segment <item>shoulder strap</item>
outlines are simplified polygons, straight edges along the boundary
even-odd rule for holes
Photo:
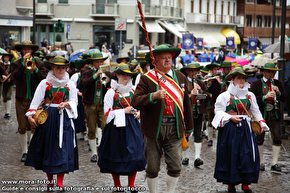
[[[252,117],[252,113],[251,115],[244,105],[238,96],[237,95],[234,97],[238,97],[236,98],[240,101],[239,102],[242,106],[249,117]]]

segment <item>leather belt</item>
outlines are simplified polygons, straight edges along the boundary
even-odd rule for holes
[[[162,123],[165,124],[174,124],[176,121],[175,117],[171,117],[170,115],[170,117],[164,116],[162,118]]]

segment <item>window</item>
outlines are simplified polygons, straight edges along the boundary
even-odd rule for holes
[[[195,1],[191,0],[191,13],[194,13],[194,2]]]
[[[246,3],[255,3],[255,0],[246,0]]]
[[[252,15],[246,15],[246,27],[252,27]]]
[[[281,26],[280,25],[281,17],[280,16],[276,16],[276,27],[280,28]]]
[[[231,7],[230,6],[231,4],[229,0],[228,5],[228,15],[232,14],[230,13],[230,9]]]
[[[47,0],[39,0],[36,2],[41,3],[47,3]]]
[[[236,3],[234,1],[233,8],[233,16],[236,16]]]
[[[262,16],[259,16],[259,14],[256,18],[257,21],[256,26],[258,27],[262,27]]]
[[[59,4],[68,4],[68,0],[59,0]]]
[[[204,1],[200,0],[199,1],[199,13],[202,13],[202,2]]]
[[[217,1],[215,0],[214,3],[214,14],[217,14]]]

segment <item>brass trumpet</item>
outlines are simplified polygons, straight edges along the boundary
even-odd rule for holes
[[[32,59],[32,57],[27,57],[26,59],[25,57],[24,64],[27,70],[32,71],[36,68],[36,64],[35,63]]]

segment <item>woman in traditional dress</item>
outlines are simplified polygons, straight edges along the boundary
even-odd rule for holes
[[[111,88],[107,92],[104,99],[104,112],[107,117],[105,129],[104,127],[102,140],[99,149],[99,157],[98,164],[102,173],[111,173],[116,190],[122,191],[122,187],[120,181],[120,175],[128,175],[128,186],[133,193],[138,191],[134,189],[135,185],[135,179],[137,171],[141,171],[145,169],[146,162],[144,155],[144,146],[143,137],[141,133],[140,124],[138,120],[140,115],[130,104],[133,96],[133,92],[132,75],[134,75],[130,70],[128,65],[124,63],[121,63],[115,72],[117,77],[117,81],[112,79],[111,82]]]
[[[253,191],[249,188],[249,184],[258,182],[260,165],[259,160],[259,154],[255,135],[252,131],[250,124],[250,120],[247,111],[251,113],[260,124],[263,129],[267,130],[268,128],[260,112],[257,104],[255,95],[251,92],[247,91],[250,85],[246,81],[247,76],[244,72],[242,68],[237,68],[228,74],[227,81],[231,80],[228,89],[219,95],[215,104],[215,116],[212,122],[213,126],[219,130],[218,135],[216,160],[214,176],[218,181],[228,185],[228,193],[236,193],[235,185],[242,184],[242,190],[246,193],[250,193]]]
[[[64,190],[63,180],[65,172],[66,173],[72,172],[78,168],[78,157],[76,144],[76,140],[73,122],[73,119],[77,118],[77,90],[75,84],[69,79],[69,75],[66,71],[69,62],[62,56],[56,56],[52,61],[52,70],[49,71],[46,79],[42,80],[38,86],[35,93],[29,109],[26,115],[32,127],[36,128],[30,144],[25,165],[33,167],[38,170],[41,170],[47,174],[48,182],[48,189],[52,191],[53,183],[53,175],[57,174],[57,189]],[[37,125],[33,117],[37,109],[41,104],[43,100],[44,104],[44,108],[48,111],[48,119],[43,125]]]

